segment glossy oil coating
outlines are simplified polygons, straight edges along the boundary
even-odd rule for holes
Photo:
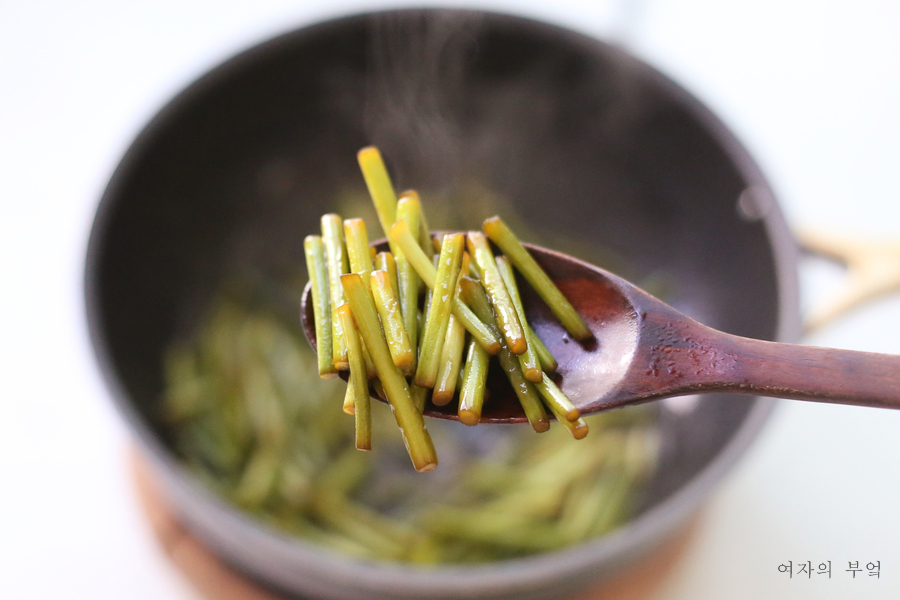
[[[550,274],[561,290],[585,318],[595,338],[583,344],[570,338],[550,310],[524,281],[521,286],[523,301],[530,323],[560,364],[555,381],[583,413],[591,411],[596,399],[610,394],[616,388],[632,363],[638,339],[638,315],[623,292],[626,288],[612,275],[564,255],[531,245],[527,245],[543,268]],[[487,385],[489,395],[483,406],[482,422],[527,422],[514,392],[498,367],[489,371]],[[314,323],[308,288],[304,293],[301,313],[304,330],[310,343],[314,346]],[[429,403],[426,408],[426,416],[457,420],[456,404],[436,406]],[[385,245],[382,241],[377,247],[381,249]]]

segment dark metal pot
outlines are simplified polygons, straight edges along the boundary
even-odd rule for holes
[[[418,187],[435,207],[474,195],[464,222],[471,226],[498,209],[511,209],[533,233],[531,239],[592,260],[596,244],[611,250],[604,263],[631,279],[662,273],[669,302],[710,326],[749,337],[793,341],[799,332],[795,245],[765,179],[741,145],[709,111],[672,81],[619,49],[557,27],[511,16],[473,12],[425,10],[354,16],[298,30],[246,51],[199,79],[160,112],[130,147],[103,194],[91,235],[86,264],[86,303],[93,345],[112,394],[158,476],[168,501],[189,529],[234,566],[282,591],[327,598],[558,598],[653,549],[687,519],[754,438],[771,410],[770,400],[704,397],[689,414],[663,410],[663,457],[642,512],[627,525],[596,541],[558,552],[475,567],[420,569],[355,561],[323,551],[260,524],[205,489],[186,472],[169,448],[158,415],[162,386],[161,356],[168,343],[188,329],[225,274],[235,267],[277,277],[303,268],[302,236],[317,229],[318,216],[332,209],[334,198],[364,189],[354,161],[358,147],[379,144],[400,187]]]

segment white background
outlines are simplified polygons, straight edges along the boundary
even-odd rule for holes
[[[197,599],[196,593],[166,561],[139,513],[126,468],[127,433],[111,407],[91,356],[84,325],[81,279],[85,246],[96,201],[119,158],[144,122],[172,95],[199,74],[235,52],[272,35],[321,18],[386,5],[365,0],[335,2],[142,0],[64,2],[0,0],[0,390],[0,598]],[[603,37],[614,37],[685,85],[714,109],[743,139],[771,179],[792,225],[802,224],[872,238],[900,238],[900,194],[896,183],[900,154],[900,4],[893,0],[842,2],[787,0],[645,0],[640,3],[496,0],[476,6],[534,16]],[[662,600],[900,598],[900,413],[783,401],[764,434],[708,503],[694,540],[658,598]],[[900,353],[900,299],[878,301],[806,341],[821,345]],[[833,578],[787,579],[776,567],[784,561],[833,561]],[[881,561],[881,578],[851,577],[843,571],[848,560]],[[831,279],[822,272],[805,277],[806,289],[827,294]]]

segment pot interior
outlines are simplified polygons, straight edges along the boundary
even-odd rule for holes
[[[383,152],[398,190],[420,189],[433,229],[477,228],[484,218],[499,213],[527,240],[592,261],[646,286],[703,323],[739,335],[774,340],[778,328],[779,282],[765,220],[746,219],[736,207],[744,191],[766,185],[721,125],[671,82],[617,49],[572,33],[517,18],[455,11],[403,11],[339,20],[286,35],[244,53],[206,75],[161,111],[129,150],[104,195],[92,237],[87,272],[89,309],[95,341],[108,362],[105,366],[143,422],[165,443],[168,436],[159,412],[163,383],[161,356],[172,342],[188,336],[212,296],[228,277],[286,281],[270,298],[287,314],[296,315],[305,271],[302,237],[317,232],[321,213],[366,217],[372,238],[381,236],[354,157],[358,148],[375,143]],[[722,450],[742,424],[756,400],[735,398],[725,401],[701,398],[691,412],[663,411],[664,457],[644,502],[643,511],[656,506],[704,469]]]

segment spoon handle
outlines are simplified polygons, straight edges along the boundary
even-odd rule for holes
[[[821,402],[885,408],[900,409],[900,356],[810,346],[776,343],[723,334],[725,354],[734,358],[729,361],[731,368],[721,370],[725,375],[722,391]]]

